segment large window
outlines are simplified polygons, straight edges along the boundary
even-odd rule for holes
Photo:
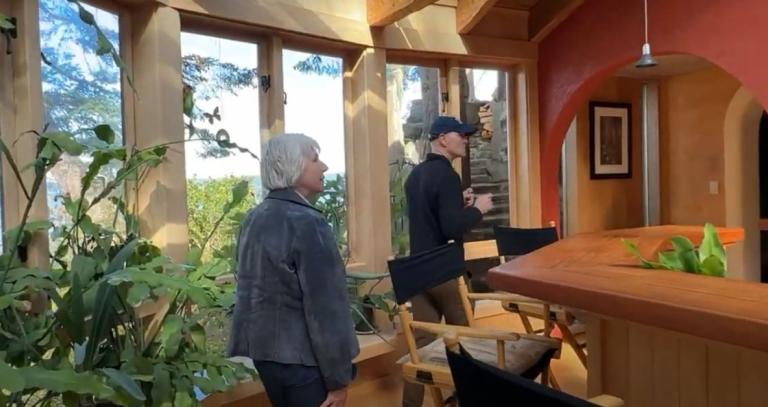
[[[283,53],[283,72],[285,96],[285,129],[287,133],[303,133],[317,140],[321,149],[320,158],[329,168],[325,175],[325,192],[317,198],[315,203],[324,213],[335,232],[338,246],[344,256],[348,254],[347,228],[347,197],[345,151],[343,82],[342,71],[342,59],[333,56],[314,54],[286,49]]]
[[[461,94],[461,120],[478,127],[478,131],[470,137],[467,156],[462,163],[462,175],[465,185],[471,186],[476,194],[492,193],[495,208],[483,217],[483,221],[468,234],[465,241],[473,241],[493,239],[493,225],[509,226],[509,171],[507,97],[507,74],[501,71],[478,69],[460,69],[459,73]]]
[[[109,54],[99,55],[102,50],[95,29],[82,21],[77,7],[69,2],[57,0],[40,0],[40,38],[43,57],[41,66],[43,97],[44,119],[49,131],[64,131],[74,133],[79,142],[96,147],[106,147],[106,143],[98,139],[91,129],[103,124],[111,126],[115,134],[114,145],[123,144],[122,130],[121,73]],[[56,225],[66,224],[73,221],[63,205],[64,197],[80,198],[82,182],[92,158],[88,153],[78,156],[63,155],[61,162],[48,173],[46,182],[51,221]],[[95,21],[106,37],[115,47],[119,49],[119,32],[118,15],[86,5],[84,9],[93,14]],[[121,217],[115,215],[116,206],[110,199],[104,199],[88,212],[94,223],[113,228],[119,228]],[[85,198],[89,202],[93,201],[116,175],[119,163],[115,160],[101,168]],[[113,191],[116,196],[122,195],[122,189]],[[53,230],[52,239],[56,240],[58,230]]]
[[[435,68],[390,64],[386,67],[388,128],[390,191],[390,210],[393,256],[405,256],[409,251],[408,219],[404,189],[404,183],[412,168],[423,160],[430,151],[428,136],[429,127],[440,112],[439,70]]]
[[[187,186],[188,229],[191,246],[204,247],[201,260],[209,264],[231,264],[240,221],[246,212],[262,198],[259,160],[261,143],[260,138],[258,79],[258,49],[257,44],[183,32],[181,37],[182,59],[182,73],[185,89],[185,159]],[[227,341],[230,335],[230,319],[225,313],[211,315],[205,320],[209,351],[221,355],[225,354]],[[247,191],[241,202],[226,213],[224,208],[232,199],[237,185],[246,185]]]
[[[258,158],[260,154],[260,137],[258,79],[258,51],[257,44],[182,32],[182,72],[187,95],[194,102],[185,106],[185,159],[187,182],[188,227],[191,244],[201,247],[207,240],[203,259],[207,260],[216,253],[232,247],[235,238],[233,229],[229,223],[224,223],[212,234],[213,225],[222,214],[225,204],[231,199],[233,189],[239,182],[247,182],[251,191],[243,203],[233,210],[233,219],[253,206],[261,197],[260,168]]]

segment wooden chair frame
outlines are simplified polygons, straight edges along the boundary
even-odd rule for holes
[[[582,365],[587,369],[587,358],[585,346],[581,344],[576,336],[569,327],[574,321],[574,316],[566,309],[560,306],[544,302],[540,300],[524,296],[504,293],[498,293],[502,296],[512,296],[510,301],[500,299],[505,310],[518,314],[527,334],[542,333],[548,337],[554,324],[562,334],[564,340],[574,351]],[[465,260],[467,261],[487,258],[498,257],[502,264],[506,262],[506,256],[499,255],[494,239],[484,241],[465,243]],[[545,323],[543,331],[534,330],[531,318],[541,320]],[[553,387],[559,389],[556,379],[551,377]],[[555,222],[549,222],[549,227],[556,227]]]
[[[485,294],[470,294],[463,277],[457,277],[459,295],[462,302],[462,307],[469,323],[469,327],[417,321],[413,321],[407,305],[398,305],[398,311],[410,356],[410,361],[403,364],[403,375],[406,380],[425,385],[429,390],[431,396],[436,406],[443,406],[443,398],[441,389],[453,389],[453,380],[449,367],[423,362],[419,356],[414,333],[418,329],[438,335],[444,335],[450,332],[458,337],[477,338],[497,341],[497,364],[501,369],[506,365],[505,342],[519,340],[523,338],[543,342],[557,349],[555,357],[559,357],[561,344],[559,340],[538,335],[522,334],[475,327],[474,315],[470,300],[476,300],[483,299],[501,301],[509,301],[520,296],[493,293]],[[545,369],[541,376],[541,383],[548,386],[550,378],[549,369]]]

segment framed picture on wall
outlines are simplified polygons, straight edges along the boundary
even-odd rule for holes
[[[590,175],[592,179],[631,178],[631,104],[627,103],[601,102],[593,101],[589,103],[590,143]]]

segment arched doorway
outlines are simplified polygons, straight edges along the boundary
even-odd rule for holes
[[[558,168],[560,164],[560,150],[566,130],[579,105],[585,102],[590,93],[617,68],[637,59],[641,42],[642,2],[630,3],[611,0],[593,0],[585,3],[543,41],[539,47],[539,86],[541,142],[541,178],[542,220],[556,219],[558,215]],[[696,13],[691,13],[691,0],[668,0],[654,3],[649,9],[651,25],[650,40],[657,54],[686,53],[702,56],[724,69],[753,91],[756,98],[762,102],[768,102],[768,79],[761,68],[768,64],[768,43],[750,40],[768,37],[768,26],[760,20],[768,11],[768,2],[761,0],[744,0],[736,8],[730,0],[712,0],[702,4],[696,3]],[[637,13],[627,13],[627,7],[637,7]],[[685,30],[680,29],[681,24],[685,24]]]

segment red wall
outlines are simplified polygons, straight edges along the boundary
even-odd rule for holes
[[[618,68],[639,58],[643,37],[643,0],[585,0],[581,6],[539,45],[539,88],[541,143],[542,221],[558,220],[558,170],[561,147],[568,126],[578,108],[598,85]],[[654,54],[685,53],[700,56],[718,65],[742,82],[764,106],[768,106],[768,0],[649,0],[649,38]]]

